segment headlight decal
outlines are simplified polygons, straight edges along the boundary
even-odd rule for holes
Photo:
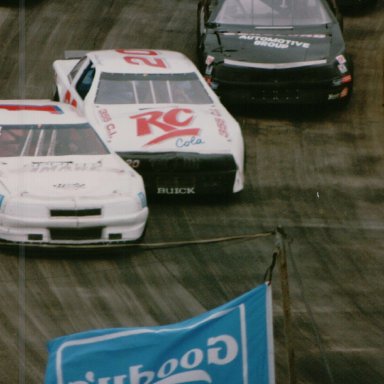
[[[146,197],[144,193],[143,192],[139,192],[137,195],[140,201],[142,208],[145,208],[147,205]]]

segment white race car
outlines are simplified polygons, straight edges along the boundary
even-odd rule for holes
[[[162,50],[132,50],[123,49],[85,52],[73,52],[67,54],[68,59],[56,60],[53,65],[56,78],[56,90],[55,99],[71,104],[78,109],[105,138],[117,153],[143,176],[146,188],[148,194],[168,195],[193,194],[229,194],[241,191],[244,185],[244,142],[239,124],[224,107],[191,61],[181,53]]]
[[[87,121],[68,105],[47,100],[0,100],[0,239],[19,243],[64,244],[91,244],[125,242],[136,240],[142,236],[147,220],[148,210],[142,177],[115,154],[110,152],[106,144]]]

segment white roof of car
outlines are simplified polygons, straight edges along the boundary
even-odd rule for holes
[[[79,124],[87,122],[85,118],[78,114],[74,108],[67,104],[59,102],[55,102],[48,99],[38,99],[30,100],[0,100],[0,124],[64,124]]]
[[[181,73],[196,72],[196,68],[192,61],[183,54],[179,52],[166,50],[142,49],[113,49],[109,50],[90,51],[86,53],[97,68],[103,72],[116,73]]]

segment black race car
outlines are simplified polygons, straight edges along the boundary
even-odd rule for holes
[[[342,19],[333,0],[274,0],[201,0],[198,6],[198,50],[201,69],[211,86],[221,98],[223,102],[236,103],[252,102],[261,103],[316,103],[337,101],[343,104],[350,98],[353,85],[353,68],[351,59],[345,52],[345,44],[342,32]]]

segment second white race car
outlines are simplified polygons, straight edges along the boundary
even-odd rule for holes
[[[224,107],[205,81],[194,64],[184,55],[177,52],[161,50],[120,50],[83,52],[81,58],[71,58],[54,61],[57,91],[56,99],[70,104],[79,110],[105,137],[112,149],[143,176],[147,193],[161,195],[230,194],[241,191],[244,186],[244,142],[239,124]],[[76,56],[76,52],[71,52],[69,57]]]
[[[92,244],[126,242],[136,240],[142,237],[146,225],[148,210],[142,177],[115,154],[110,152],[106,144],[87,121],[68,105],[47,100],[0,100],[0,239],[10,242],[44,244]]]

